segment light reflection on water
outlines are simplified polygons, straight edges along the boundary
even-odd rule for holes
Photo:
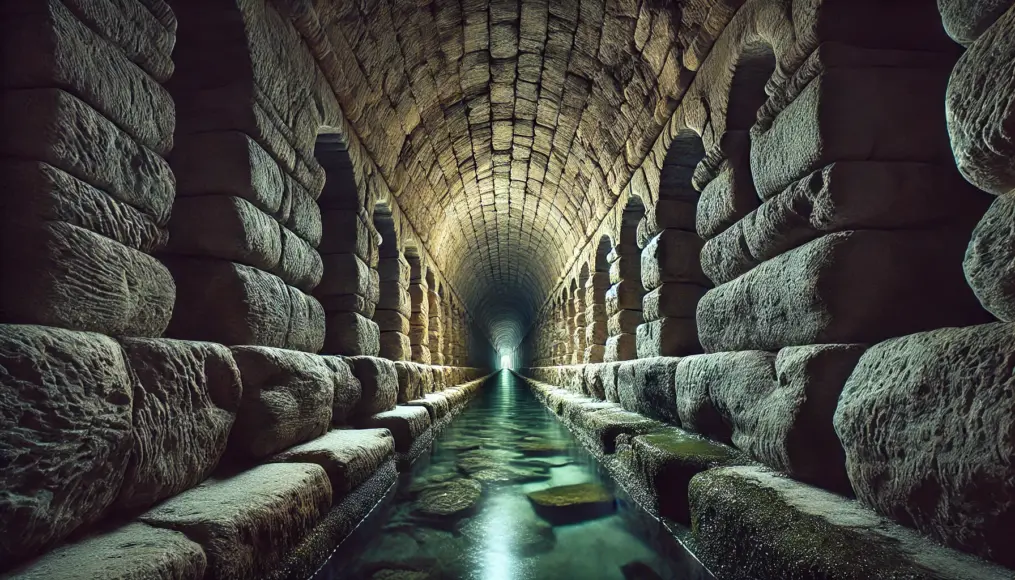
[[[565,428],[537,401],[525,385],[509,372],[503,371],[491,378],[470,404],[437,441],[430,457],[419,460],[410,475],[404,476],[394,500],[381,515],[380,530],[352,558],[329,564],[325,578],[436,580],[440,579],[513,580],[572,578],[612,580],[678,578],[654,541],[659,528],[646,520],[579,446]],[[536,514],[525,494],[550,487],[580,483],[600,483],[618,496],[618,509],[614,514],[569,524],[552,526]],[[483,494],[471,509],[452,517],[435,519],[420,517],[419,491],[471,477],[483,482]],[[624,573],[620,567],[637,562],[642,574]]]

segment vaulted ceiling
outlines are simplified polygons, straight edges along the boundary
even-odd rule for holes
[[[500,347],[511,347],[522,339],[540,304],[604,217],[674,111],[697,63],[694,44],[716,1],[649,0],[315,0],[317,12],[343,68],[344,78],[335,84],[344,113],[381,172],[404,213],[473,314]]]

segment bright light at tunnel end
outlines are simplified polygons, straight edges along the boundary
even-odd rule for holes
[[[513,370],[514,364],[514,356],[513,352],[507,351],[509,352],[502,352],[500,359],[500,368],[506,370]]]

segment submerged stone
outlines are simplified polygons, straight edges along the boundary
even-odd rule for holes
[[[613,513],[616,508],[616,501],[612,494],[601,485],[593,483],[578,484],[553,487],[543,490],[533,492],[526,494],[537,514],[556,525],[577,522],[601,517]]]
[[[476,481],[469,479],[458,479],[426,488],[422,490],[415,503],[415,512],[424,518],[453,519],[464,516],[474,510],[482,492],[482,486]]]
[[[517,447],[520,452],[526,455],[533,456],[553,456],[566,454],[568,450],[568,446],[566,442],[534,441],[520,442]]]

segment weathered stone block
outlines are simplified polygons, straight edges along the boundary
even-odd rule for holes
[[[1011,367],[1014,326],[997,323],[963,328],[947,328],[886,341],[869,348],[844,386],[834,418],[835,430],[845,449],[849,478],[859,499],[885,515],[912,526],[944,543],[1014,567],[1015,557],[1004,539],[1015,534],[1015,469],[1009,460],[1015,447],[1015,407],[1011,404],[1013,384]]]
[[[960,58],[952,73],[946,96],[946,112],[947,124],[956,163],[963,176],[980,189],[999,195],[1015,191],[1015,169],[1012,126],[1015,116],[1011,103],[1015,93],[1015,40],[1010,33],[1015,25],[1015,9],[1008,8]],[[995,1],[979,2],[984,7]]]
[[[0,51],[9,54],[21,54],[22,58],[6,60],[0,88],[11,89],[57,86],[65,88],[81,98],[137,141],[157,153],[164,155],[172,148],[176,109],[169,93],[154,79],[146,74],[126,57],[122,52],[95,33],[58,0],[45,0],[20,15],[0,18]]]
[[[397,332],[406,335],[410,333],[410,323],[409,319],[399,312],[392,310],[385,310],[377,309],[373,318],[382,332]]]
[[[177,254],[212,257],[236,262],[267,271],[276,270],[282,253],[281,226],[272,218],[244,199],[231,196],[213,195],[215,196],[182,197],[175,202],[169,223],[170,241],[167,251]]]
[[[353,373],[352,366],[347,358],[339,356],[322,356],[325,362],[333,373],[334,393],[332,408],[332,426],[341,426],[347,424],[362,395],[362,387],[359,380]]]
[[[892,161],[896,160],[948,164],[952,157],[947,135],[940,123],[927,122],[940,117],[940,100],[944,94],[947,74],[940,68],[873,67],[869,68],[831,68],[812,80],[790,104],[779,113],[766,131],[751,137],[751,165],[753,178],[759,194],[765,200],[807,174],[834,161],[857,160]]]
[[[697,305],[702,296],[707,292],[708,288],[694,284],[665,283],[659,287],[645,294],[643,298],[643,319],[647,322],[668,318],[695,318]]]
[[[251,267],[226,261],[173,256],[163,259],[173,275],[177,290],[177,300],[167,333],[171,337],[192,340],[206,340],[231,345],[256,345],[314,352],[322,350],[325,334],[325,316],[323,308],[315,299],[287,285],[278,277]]]
[[[985,309],[1000,319],[1006,321],[1015,321],[1015,236],[1015,195],[1010,194],[997,197],[974,230],[964,258],[963,267],[968,283]]]
[[[408,336],[397,331],[380,331],[380,356],[393,361],[406,361],[411,360],[411,344]]]
[[[404,404],[411,400],[417,399],[423,395],[419,365],[413,362],[397,361],[394,364],[398,380],[398,395],[397,400],[399,404]]]
[[[302,539],[329,510],[332,502],[332,492],[328,476],[322,466],[304,463],[272,463],[259,466],[225,479],[210,479],[197,487],[166,501],[141,516],[139,520],[152,526],[180,531],[200,544],[208,558],[207,578],[249,578],[269,569]]]
[[[323,261],[323,274],[320,284],[316,287],[314,292],[315,296],[357,295],[371,299],[375,304],[379,297],[379,287],[375,281],[376,275],[368,265],[355,254],[327,254],[322,257]]]
[[[653,238],[641,253],[641,284],[646,289],[655,289],[666,283],[692,283],[708,286],[708,281],[702,272],[699,255],[704,241],[695,233],[680,230],[666,229]]]
[[[696,322],[694,318],[663,318],[639,325],[636,330],[636,346],[638,358],[683,356],[702,352],[699,342]]]
[[[367,219],[361,211],[347,210],[327,210],[322,213],[323,231],[327,232],[322,238],[319,248],[322,253],[329,253],[354,254],[364,261],[368,261],[375,252],[371,249],[375,246],[373,233],[367,222]]]
[[[306,241],[298,235],[285,227],[281,227],[281,254],[277,267],[270,270],[287,283],[304,292],[311,293],[322,279],[324,266],[320,254]]]
[[[639,324],[642,324],[642,313],[637,310],[621,310],[609,318],[607,322],[607,327],[608,331],[611,336],[618,335],[623,333],[634,334]]]
[[[5,576],[13,580],[93,580],[99,578],[136,579],[159,578],[177,578],[183,580],[199,580],[205,577],[207,562],[205,554],[199,545],[188,539],[186,535],[175,531],[155,528],[142,523],[129,523],[116,529],[89,536],[59,547]]]
[[[740,579],[771,578],[802,580],[818,577],[839,580],[865,578],[873,576],[923,578],[932,577],[953,580],[1001,580],[1011,573],[963,554],[944,549],[909,529],[894,524],[852,501],[835,494],[805,485],[758,467],[742,466],[711,469],[692,477],[689,488],[691,521],[698,558],[720,577]]]
[[[386,428],[394,438],[395,446],[395,451],[402,453],[409,452],[417,438],[427,432],[431,426],[430,417],[427,409],[421,406],[409,405],[398,405],[393,409],[361,418],[358,424],[365,428]]]
[[[173,308],[176,287],[166,268],[155,258],[85,229],[63,222],[30,222],[22,225],[6,223],[0,232],[0,272],[0,315],[5,321],[36,324],[128,336],[160,336],[167,327]]]
[[[328,313],[326,320],[326,334],[323,349],[326,354],[336,354],[348,356],[377,356],[380,351],[380,331],[376,323],[356,312],[339,312]]]
[[[9,566],[39,553],[81,527],[96,522],[116,498],[130,457],[132,382],[120,345],[103,335],[36,326],[2,325],[0,329],[0,424],[0,456],[4,457],[4,468],[0,474],[0,527],[8,531],[0,545],[0,559]]]
[[[135,142],[132,138],[78,98],[63,90],[48,88],[3,91],[0,95],[0,155],[39,160],[60,169],[124,202],[148,213],[159,223],[167,222],[175,194],[175,180],[168,163],[156,154]]]
[[[862,230],[841,232],[824,236],[767,262],[736,279],[709,291],[699,303],[697,320],[701,342],[706,352],[755,349],[774,350],[787,346],[819,343],[865,343],[932,328],[973,324],[990,320],[989,315],[980,308],[957,267],[967,239],[956,231],[884,231]]]
[[[967,46],[978,38],[1013,4],[1011,0],[938,0],[937,5],[940,11],[945,29],[951,38],[957,42]]]
[[[377,357],[365,356],[354,356],[347,359],[352,366],[354,374],[361,384],[362,388],[362,396],[352,416],[363,417],[372,415],[392,409],[397,403],[398,383],[397,371],[392,361]]]
[[[229,452],[234,455],[253,458],[262,458],[293,445],[318,437],[327,431],[331,422],[334,396],[339,377],[324,357],[302,352],[255,346],[239,346],[231,349],[239,369],[243,384],[243,396],[229,440]]]
[[[676,394],[674,382],[676,369],[680,359],[675,357],[657,357],[634,360],[622,363],[617,367],[617,389],[619,402],[625,409],[652,418],[678,425],[680,421],[675,398]]]
[[[215,343],[133,338],[120,340],[134,380],[132,446],[130,458],[116,505],[127,510],[146,507],[197,485],[211,474],[225,450],[230,431],[240,405],[242,392],[240,372],[229,349]]]
[[[393,455],[395,447],[395,440],[388,429],[339,429],[330,431],[317,439],[292,447],[271,457],[269,461],[273,463],[313,463],[321,466],[327,474],[331,484],[333,502],[336,503],[362,483],[371,477],[381,464]]]
[[[630,360],[637,358],[637,351],[636,336],[633,334],[620,334],[608,338],[605,345],[604,362],[612,362]]]
[[[645,292],[641,284],[640,280],[625,280],[614,285],[606,292],[605,303],[606,315],[611,316],[622,310],[642,310],[642,298]]]
[[[776,376],[774,366],[775,354],[761,351],[736,351],[683,357],[676,367],[675,380],[676,403],[681,425],[685,429],[725,442],[731,441],[732,430],[726,418],[730,414],[724,409],[720,409],[713,393],[735,392],[739,390],[756,391],[769,389]]]

